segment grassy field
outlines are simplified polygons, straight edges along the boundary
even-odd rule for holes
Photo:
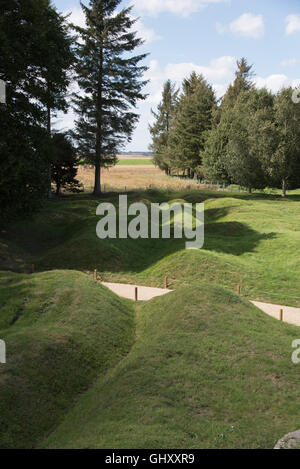
[[[137,341],[132,351],[114,370],[110,372],[91,389],[70,412],[62,424],[40,446],[48,448],[207,448],[272,448],[280,436],[299,425],[300,404],[299,399],[299,377],[290,359],[291,341],[295,335],[295,328],[286,324],[278,328],[278,323],[236,296],[223,289],[204,282],[199,282],[183,287],[168,295],[137,307]]]
[[[136,159],[126,158],[121,158],[123,159],[119,159],[117,165],[120,166],[153,166],[153,162],[152,159],[143,158],[139,159],[135,158]]]
[[[58,389],[52,389],[46,378],[42,403],[49,394],[55,418],[49,422],[39,418],[40,408],[32,416],[34,432],[19,426],[24,413],[21,404],[6,418],[10,436],[19,428],[18,437],[2,441],[3,446],[75,447],[156,448],[193,448],[246,447],[271,448],[282,435],[300,427],[300,418],[298,394],[300,368],[291,363],[292,341],[299,338],[299,329],[279,322],[265,315],[248,303],[248,299],[259,300],[300,307],[300,260],[297,254],[300,241],[300,193],[292,192],[285,201],[277,194],[222,192],[172,186],[172,179],[167,190],[133,190],[128,193],[129,202],[205,202],[206,218],[204,249],[197,251],[186,251],[183,240],[98,240],[95,231],[97,222],[96,207],[100,201],[87,194],[66,197],[48,202],[40,212],[25,222],[21,219],[0,232],[0,253],[1,269],[24,273],[19,275],[3,273],[1,279],[3,295],[2,307],[8,319],[0,329],[0,338],[5,338],[15,352],[8,367],[12,376],[17,371],[20,380],[28,384],[28,378],[18,361],[20,348],[27,348],[35,327],[40,324],[42,334],[46,317],[41,313],[61,298],[59,289],[74,289],[74,296],[69,295],[53,309],[64,313],[51,316],[48,328],[65,335],[64,318],[74,311],[80,339],[79,353],[91,357],[91,373],[83,374],[71,381],[66,397],[56,378]],[[122,301],[93,282],[91,275],[96,267],[102,279],[161,287],[166,274],[175,292],[144,304],[134,304]],[[59,361],[58,378],[66,367],[59,352],[45,361],[45,351],[61,342],[47,332],[46,337],[52,344],[39,344],[33,351],[41,365],[42,377],[53,377],[53,364]],[[109,324],[118,325],[125,311],[125,337],[116,330],[117,349],[110,362],[111,348],[107,348],[107,360],[103,366],[96,363],[109,341]],[[96,336],[90,333],[89,325],[92,317],[99,328],[108,320],[107,336],[90,352]],[[28,400],[36,401],[40,371],[37,367],[32,386],[28,388]],[[19,319],[8,326],[23,310],[24,304],[37,323],[24,323]],[[6,398],[20,399],[13,395],[13,381],[3,381],[3,370],[0,376]],[[118,203],[118,192],[106,192],[101,201]],[[9,337],[14,337],[17,326],[19,345],[10,344]],[[243,299],[235,294],[237,284],[242,284]],[[39,273],[27,276],[33,263]],[[74,406],[83,388],[89,389]],[[93,311],[98,305],[101,311],[94,318]],[[24,355],[28,364],[31,347]],[[136,314],[135,331],[133,324],[133,307]],[[156,172],[156,181],[163,176]],[[78,364],[77,351],[73,362]]]
[[[105,288],[97,285],[87,276],[79,272],[65,271],[54,271],[30,276],[3,272],[0,275],[0,338],[6,341],[7,353],[7,365],[0,365],[0,413],[1,417],[0,438],[0,448],[30,448],[35,446],[59,424],[67,412],[95,380],[120,361],[128,352],[134,340],[134,319],[132,306],[117,297]]]
[[[197,182],[185,179],[175,178],[171,178],[167,176],[158,168],[152,165],[147,165],[143,164],[142,166],[138,165],[133,166],[121,165],[116,165],[115,167],[107,169],[103,168],[101,172],[102,183],[104,192],[139,190],[143,191],[146,189],[150,188],[162,191],[183,191],[188,188],[193,187],[197,188]],[[83,185],[86,194],[92,193],[94,181],[94,169],[86,166],[80,166],[77,177]]]

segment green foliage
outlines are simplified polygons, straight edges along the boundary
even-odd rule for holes
[[[66,104],[63,95],[68,84],[67,71],[71,62],[70,40],[64,20],[50,4],[49,0],[33,0],[23,1],[17,0],[13,2],[2,2],[0,8],[0,78],[7,83],[7,105],[1,105],[0,122],[0,148],[2,160],[0,187],[1,217],[8,218],[31,211],[38,206],[46,195],[50,154],[50,139],[46,130],[49,108],[64,109]]]
[[[275,128],[273,124],[273,97],[265,90],[260,91],[253,90],[241,94],[233,110],[228,142],[226,160],[226,168],[231,180],[238,184],[250,189],[264,189],[268,184],[266,169],[269,165],[270,158],[275,148],[274,133]]]
[[[229,86],[227,91],[222,101],[222,109],[228,109],[234,107],[241,93],[247,92],[253,90],[252,76],[253,78],[253,72],[252,70],[253,66],[248,64],[247,59],[243,57],[242,59],[237,61],[237,70],[235,74],[235,79],[233,83]]]
[[[273,178],[275,187],[282,187],[282,195],[285,196],[287,189],[293,189],[300,186],[300,108],[299,104],[294,103],[292,99],[293,88],[283,89],[277,96],[275,100],[275,111],[276,139],[277,144],[276,149],[272,154],[270,171]]]
[[[143,44],[142,40],[136,37],[134,30],[135,21],[131,15],[131,7],[116,11],[122,0],[90,0],[90,9],[82,4],[86,19],[87,28],[76,28],[81,37],[82,42],[78,42],[76,71],[78,84],[84,96],[75,95],[73,99],[78,118],[74,135],[78,143],[78,150],[82,158],[91,164],[95,165],[95,185],[94,192],[97,196],[101,193],[100,172],[101,165],[107,167],[115,164],[117,151],[121,149],[123,144],[129,140],[138,120],[138,115],[134,109],[137,101],[146,98],[142,91],[145,83],[141,78],[147,68],[138,64],[145,58],[147,54],[130,55],[135,49]]]
[[[204,150],[201,155],[202,155],[205,178],[211,181],[221,181],[225,183],[231,183],[231,177],[227,170],[228,145],[229,137],[233,116],[232,110],[228,109],[223,111],[219,122],[214,122],[213,128],[207,132],[206,137]]]
[[[174,166],[179,169],[186,170],[191,174],[197,172],[202,163],[201,158],[201,153],[204,148],[206,132],[212,127],[213,112],[216,106],[216,100],[214,92],[212,88],[207,82],[202,75],[197,75],[194,71],[189,78],[184,81],[183,86],[183,93],[180,99],[179,106],[170,139],[170,145],[171,151],[175,158]]]
[[[172,154],[169,145],[169,139],[173,124],[178,108],[178,97],[179,91],[173,83],[169,80],[164,85],[161,102],[158,106],[156,113],[152,109],[152,113],[155,118],[155,123],[149,127],[152,138],[152,143],[150,148],[154,153],[154,163],[169,175],[172,167]]]
[[[55,133],[52,137],[52,143],[51,147],[52,153],[52,162],[51,172],[52,180],[56,185],[56,195],[59,195],[62,188],[72,192],[80,192],[80,185],[78,180],[75,179],[78,171],[79,159],[77,155],[75,147],[74,147],[70,138],[67,133]]]

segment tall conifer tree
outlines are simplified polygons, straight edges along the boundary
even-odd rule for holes
[[[139,117],[134,108],[138,100],[142,100],[146,97],[142,91],[146,82],[142,80],[142,75],[148,68],[140,64],[147,54],[131,55],[134,50],[143,44],[142,40],[138,38],[133,30],[135,22],[131,15],[131,8],[127,8],[117,11],[122,0],[90,0],[88,7],[81,4],[86,16],[86,28],[77,28],[83,42],[78,44],[78,62],[76,68],[79,86],[84,95],[74,96],[74,104],[78,117],[74,134],[78,144],[78,149],[82,157],[88,162],[95,166],[95,177],[94,194],[98,196],[101,192],[101,167],[115,164],[117,151],[129,140]]]
[[[224,108],[232,108],[236,103],[240,94],[249,91],[253,89],[253,85],[252,80],[254,74],[252,65],[249,65],[247,59],[244,57],[237,61],[237,69],[235,73],[235,79],[233,83],[229,86],[227,91],[223,99],[222,106]]]
[[[206,132],[211,128],[213,113],[216,106],[216,99],[215,94],[211,86],[207,82],[204,77],[193,72],[189,78],[183,81],[183,93],[180,99],[179,108],[171,135],[170,139],[171,149],[176,159],[176,164],[178,169],[187,170],[189,176],[193,177],[195,172],[199,173],[199,169],[202,163],[201,158],[201,154],[204,148]]]
[[[172,166],[172,160],[169,145],[169,138],[172,127],[178,106],[178,99],[179,89],[177,89],[175,83],[174,85],[169,79],[164,85],[162,96],[162,100],[158,106],[157,112],[151,110],[155,118],[155,121],[153,125],[149,127],[152,138],[151,150],[154,151],[154,160],[158,167],[169,174]]]

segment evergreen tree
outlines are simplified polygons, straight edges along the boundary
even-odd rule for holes
[[[130,56],[131,52],[143,43],[133,31],[135,21],[131,15],[131,7],[116,11],[122,0],[91,0],[89,8],[81,4],[86,16],[86,28],[77,28],[82,40],[77,49],[78,61],[76,68],[78,83],[84,95],[74,97],[74,104],[78,117],[74,134],[78,144],[79,153],[88,162],[95,166],[95,176],[94,195],[101,195],[101,166],[109,166],[115,164],[117,152],[130,137],[138,120],[138,114],[133,110],[138,100],[142,100],[146,98],[142,91],[145,84],[141,77],[147,68],[139,64],[147,55]]]
[[[51,170],[52,180],[56,186],[56,195],[59,195],[62,188],[72,192],[80,192],[81,186],[76,178],[78,170],[79,158],[76,153],[76,150],[70,138],[67,133],[55,133],[52,137],[52,143],[51,147],[52,153],[52,166]]]
[[[212,129],[206,133],[205,147],[202,155],[205,178],[212,182],[223,182],[228,184],[232,182],[231,178],[226,168],[227,168],[228,145],[231,126],[233,117],[233,113],[231,109],[223,111],[219,122],[215,121]]]
[[[43,36],[45,47],[40,47],[40,51],[39,63],[40,87],[36,94],[40,94],[40,100],[46,111],[46,126],[49,137],[51,137],[51,117],[58,111],[67,111],[68,107],[66,96],[70,80],[70,72],[75,60],[72,44],[73,40],[70,34],[68,25],[65,17],[57,12],[48,2],[46,11],[43,17],[43,21],[39,23]],[[49,185],[48,190],[48,197],[51,197],[51,156],[49,153],[48,180]]]
[[[158,105],[157,112],[151,111],[155,118],[155,123],[149,127],[152,138],[152,143],[150,148],[154,153],[154,161],[157,166],[169,175],[172,167],[172,161],[169,146],[169,138],[178,105],[178,99],[179,89],[177,89],[175,83],[174,85],[169,79],[164,85],[161,103]]]
[[[212,123],[213,113],[216,106],[216,98],[213,89],[207,82],[202,75],[197,75],[194,71],[189,78],[183,81],[183,93],[180,99],[178,112],[174,124],[170,140],[171,150],[176,159],[175,164],[177,168],[188,172],[189,177],[194,177],[194,172],[199,172],[202,162],[201,157],[204,147],[206,132],[211,129]]]
[[[5,218],[32,210],[44,196],[47,180],[47,160],[45,156],[47,149],[47,135],[45,129],[45,115],[39,92],[40,86],[40,66],[41,50],[45,51],[47,45],[44,40],[44,33],[40,26],[47,12],[49,2],[45,0],[26,0],[26,2],[19,0],[5,0],[0,3],[0,78],[6,82],[7,86],[6,105],[1,105],[0,122],[0,150],[2,162],[0,182],[0,193],[1,215]]]
[[[235,79],[233,83],[229,86],[227,91],[223,99],[222,104],[222,108],[232,108],[236,103],[240,94],[244,92],[250,91],[253,87],[252,80],[254,74],[253,71],[253,66],[248,64],[247,59],[243,58],[237,61],[237,70],[235,74]]]
[[[249,193],[254,189],[262,189],[269,185],[268,169],[270,165],[270,161],[272,154],[275,149],[273,97],[267,90],[252,90],[241,94],[233,110],[229,134],[225,164],[227,174],[229,174],[231,180],[235,183],[248,188]]]

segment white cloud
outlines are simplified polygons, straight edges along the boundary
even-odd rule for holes
[[[283,74],[274,74],[265,78],[261,77],[255,77],[254,82],[258,88],[266,88],[273,92],[273,93],[277,93],[279,91],[283,88],[290,87],[290,86],[294,88],[298,87],[300,83],[300,79],[292,79],[287,76]]]
[[[265,28],[263,19],[262,15],[254,15],[250,13],[245,13],[231,23],[229,27],[231,32],[248,38],[259,39],[263,37]]]
[[[168,12],[182,16],[186,17],[192,14],[200,11],[204,8],[211,4],[222,3],[230,1],[228,0],[131,0],[131,5],[133,5],[137,11],[143,14],[154,15],[161,13]]]
[[[141,38],[145,41],[146,44],[162,39],[162,36],[157,35],[155,31],[152,29],[146,28],[143,22],[139,19],[135,22],[133,30],[137,31],[137,36]]]
[[[291,59],[284,60],[280,62],[280,65],[283,67],[295,66],[296,65],[300,62],[300,60],[295,58],[291,58]]]
[[[286,30],[286,34],[289,35],[293,34],[295,32],[300,31],[300,15],[298,14],[291,14],[286,17],[286,24],[287,22]]]
[[[69,15],[68,22],[80,27],[84,28],[86,26],[85,19],[85,15],[81,7],[73,7],[73,8],[65,10],[63,14],[65,15]]]
[[[148,99],[148,103],[154,104],[158,104],[161,99],[163,84],[169,78],[179,86],[181,85],[183,79],[187,77],[194,71],[199,74],[203,74],[208,81],[213,84],[218,97],[222,96],[226,90],[226,87],[229,82],[233,80],[236,63],[236,58],[229,56],[224,56],[211,61],[210,64],[205,66],[196,64],[190,62],[184,63],[169,63],[162,69],[156,60],[152,60],[148,71],[145,78],[149,79],[148,90],[149,95]]]

